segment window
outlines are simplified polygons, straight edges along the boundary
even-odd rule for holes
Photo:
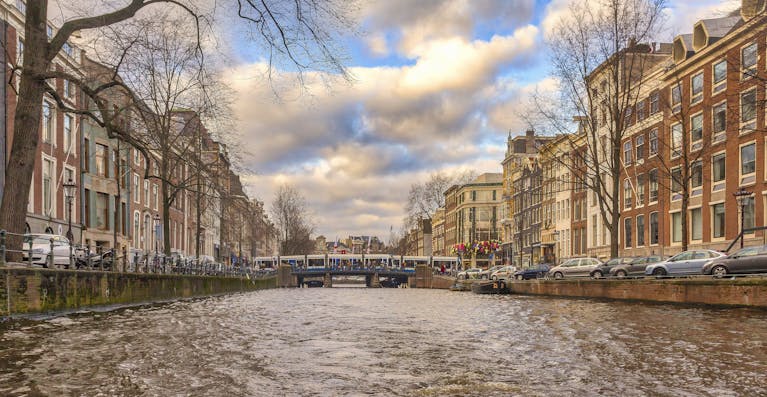
[[[98,192],[96,195],[95,207],[96,220],[95,227],[101,230],[108,230],[109,213],[109,206],[108,204],[109,198],[107,194]]]
[[[681,106],[682,94],[681,86],[682,85],[678,84],[671,88],[671,99],[672,111],[675,113],[681,110]]]
[[[676,212],[672,214],[672,242],[677,243],[681,242],[682,238],[682,227],[681,212]]]
[[[745,145],[740,148],[740,153],[741,175],[746,175],[755,172],[755,143],[752,143]]]
[[[720,153],[712,156],[712,177],[714,182],[719,182],[725,180],[726,173],[725,153]]]
[[[133,190],[134,202],[136,203],[140,203],[140,192],[139,175],[134,173],[133,186]]]
[[[47,25],[46,30],[47,37],[49,40],[53,38],[53,28],[51,25]]]
[[[55,173],[53,161],[43,157],[42,167],[43,165],[42,176],[42,184],[43,206],[43,215],[52,216],[53,200],[53,177]]]
[[[624,219],[624,224],[625,248],[631,248],[632,246],[632,222],[631,218],[628,218]]]
[[[691,104],[696,104],[702,100],[703,86],[703,74],[702,72],[695,75],[691,78]]]
[[[476,201],[477,196],[476,191],[471,191],[471,199],[472,201]]]
[[[644,204],[645,194],[645,175],[643,174],[639,174],[641,175],[637,175],[637,205],[642,205]]]
[[[144,182],[144,200],[145,206],[149,207],[150,205],[150,197],[149,180],[145,179]]]
[[[652,155],[657,154],[658,150],[658,129],[656,128],[651,131],[649,137],[649,154]]]
[[[633,161],[632,148],[632,143],[629,139],[628,141],[624,142],[623,148],[624,152],[624,161],[626,165],[631,164]]]
[[[72,134],[73,118],[70,114],[66,114],[63,119],[64,125],[64,148],[65,152],[71,152],[73,148],[73,138]]]
[[[752,44],[742,48],[741,51],[742,77],[744,79],[752,77],[756,75],[757,53],[757,43]]]
[[[725,210],[724,203],[713,204],[712,209],[713,227],[712,234],[713,238],[723,238],[725,234]]]
[[[727,64],[726,60],[721,60],[713,65],[713,92],[715,93],[723,90],[726,88],[726,84]]]
[[[134,165],[139,166],[140,166],[140,160],[141,162],[140,154],[139,150],[135,149],[133,149],[134,157]]]
[[[84,168],[85,172],[91,172],[90,167],[90,143],[89,139],[85,138],[84,141],[83,147],[84,153],[83,151]]]
[[[26,2],[23,0],[16,0],[16,7],[22,14],[26,14]]]
[[[702,169],[702,161],[697,161],[692,164],[691,169],[691,187],[696,188],[701,187],[703,182]]]
[[[107,177],[107,169],[106,171],[107,163],[107,158],[108,150],[106,146],[99,144],[95,144],[95,172],[97,176],[103,177]]]
[[[158,186],[157,184],[153,184],[152,189],[153,201],[153,206],[154,210],[157,210],[158,208]]]
[[[628,208],[632,206],[632,188],[630,178],[629,180],[628,178],[624,180],[624,208]]]
[[[67,79],[63,79],[63,92],[65,97],[68,98],[71,96],[70,93],[70,81]]]
[[[713,132],[714,136],[724,133],[726,128],[726,102],[721,102],[723,103],[718,104],[713,107]]]
[[[655,92],[650,95],[650,115],[652,115],[658,112],[659,110],[659,96],[658,92]]]
[[[690,210],[691,234],[691,240],[702,240],[702,208],[698,208]]]
[[[682,176],[681,167],[676,167],[671,170],[671,189],[672,193],[679,193],[682,189]]]
[[[658,218],[658,212],[652,212],[650,215],[650,244],[658,244],[659,239]]]
[[[649,173],[649,202],[654,202],[658,200],[658,169],[652,169]]]
[[[703,113],[698,114],[691,117],[691,142],[696,142],[702,140],[703,130]],[[701,146],[698,144],[698,148]]]
[[[671,156],[676,157],[681,155],[683,137],[682,134],[682,126],[681,122],[676,124],[672,125],[671,130]]]
[[[744,200],[743,213],[743,229],[753,228],[755,224],[754,221],[754,197],[749,197]]]
[[[746,126],[742,126],[740,130],[754,130],[754,122],[756,118],[756,89],[741,94],[741,124],[747,124]]]
[[[643,100],[636,104],[637,110],[637,122],[641,121],[646,118],[646,100]]]
[[[17,65],[21,65],[23,64],[24,50],[24,41],[20,39],[19,39],[17,43]]]
[[[636,148],[636,157],[637,161],[642,160],[645,156],[644,152],[645,144],[645,139],[644,135],[640,135],[635,138]]]
[[[632,123],[632,119],[633,109],[630,107],[629,107],[625,109],[624,114],[624,121],[625,125],[630,126]]]
[[[51,143],[53,138],[54,128],[54,112],[52,106],[49,102],[45,101],[43,103],[43,132],[42,137],[44,142]]]
[[[637,233],[636,238],[636,243],[637,247],[640,247],[645,245],[645,240],[644,219],[644,215],[638,215],[636,218]]]

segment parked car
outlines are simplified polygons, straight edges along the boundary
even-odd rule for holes
[[[53,261],[54,267],[59,267],[69,268],[70,262],[70,241],[65,237],[60,235],[46,234],[27,234],[24,236],[23,253],[23,261],[36,265],[44,267],[49,267],[49,254],[51,251],[51,240],[53,240]],[[31,244],[31,262],[30,259],[30,242]]]
[[[567,260],[563,263],[551,269],[548,273],[548,275],[556,279],[560,279],[566,277],[586,277],[602,262],[595,258],[573,258]]]
[[[700,274],[705,263],[711,260],[725,256],[723,253],[711,250],[689,250],[678,254],[664,261],[657,263],[648,265],[645,270],[645,275],[663,276],[668,275],[681,275]]]
[[[739,250],[728,256],[714,259],[705,263],[702,269],[702,274],[712,275],[720,277],[728,274],[767,273],[767,245],[760,246],[748,247]]]
[[[490,268],[483,270],[481,270],[479,274],[479,278],[484,279],[489,279],[492,274],[496,271],[501,269],[504,265],[497,265],[499,266],[494,266]]]
[[[457,276],[458,279],[475,279],[479,277],[479,272],[480,274],[481,269],[477,268],[471,268],[466,270],[465,270],[458,273]]]
[[[507,265],[509,266],[504,266],[497,270],[492,273],[490,278],[495,281],[500,280],[506,280],[512,278],[514,273],[516,272],[516,266]]]
[[[514,278],[518,280],[525,280],[541,278],[545,277],[551,268],[550,264],[540,264],[537,266],[524,269],[518,271],[514,273]]]
[[[645,270],[648,265],[660,262],[666,259],[660,255],[652,255],[650,256],[640,257],[634,258],[634,260],[627,264],[620,264],[613,267],[609,273],[611,277],[624,278],[630,276],[637,276],[644,275]]]
[[[599,264],[595,269],[590,272],[590,276],[593,278],[602,278],[608,275],[612,268],[618,265],[631,263],[635,258],[631,257],[619,257],[610,259],[606,262]]]

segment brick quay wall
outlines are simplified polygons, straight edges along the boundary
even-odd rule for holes
[[[244,278],[159,274],[125,273],[90,271],[77,271],[31,268],[20,268],[6,267],[0,269],[0,318],[16,315],[40,314],[67,311],[100,306],[141,304],[256,290],[277,287],[276,277],[251,280]]]
[[[762,277],[716,279],[712,278],[643,279],[609,280],[574,279],[570,280],[548,280],[514,281],[509,283],[510,292],[517,294],[588,298],[600,298],[621,300],[723,306],[755,307],[767,309],[767,278]]]

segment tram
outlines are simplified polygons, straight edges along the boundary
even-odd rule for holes
[[[363,268],[363,256],[360,254],[347,254],[331,253],[327,255],[327,263],[328,267],[338,270],[346,270],[359,269]]]
[[[389,268],[391,260],[391,255],[385,254],[363,254],[364,267],[368,269],[384,270]]]
[[[430,266],[431,258],[427,256],[402,256],[401,269],[406,272],[413,272],[414,274],[417,265],[423,265]]]
[[[295,269],[301,269],[305,268],[306,262],[306,255],[291,255],[287,256],[279,256],[279,261],[281,265],[289,265]]]
[[[276,268],[277,261],[276,257],[255,257],[253,261],[255,268],[257,269],[272,268]]]
[[[328,267],[327,262],[327,255],[310,254],[306,256],[306,270],[311,271],[324,271]]]
[[[457,270],[458,261],[458,257],[444,256],[433,256],[432,259],[431,265],[433,269],[437,270],[441,269],[442,265],[444,265],[446,273],[450,274],[454,274]]]

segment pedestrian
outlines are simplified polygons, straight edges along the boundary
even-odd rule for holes
[[[443,276],[445,273],[445,271],[446,269],[444,264],[442,264],[440,268],[440,271]]]

